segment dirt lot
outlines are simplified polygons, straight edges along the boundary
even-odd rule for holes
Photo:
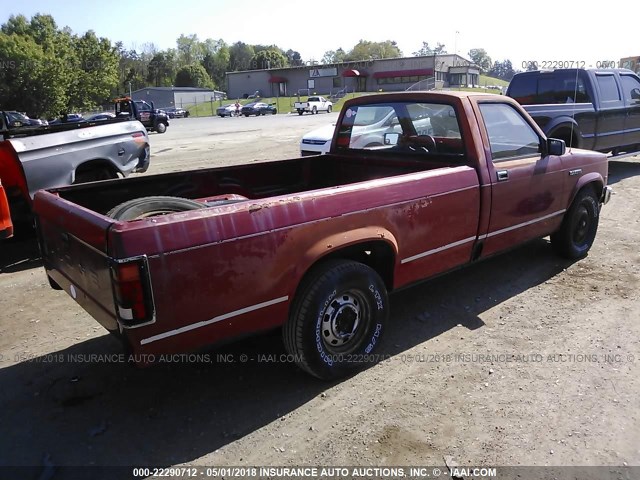
[[[117,361],[120,345],[64,293],[48,288],[33,239],[0,246],[0,465],[442,465],[446,455],[462,465],[640,465],[640,225],[640,158],[610,163],[610,181],[616,194],[603,210],[598,237],[589,257],[572,264],[553,255],[547,240],[540,240],[501,256],[392,295],[392,323],[382,352],[390,358],[351,379],[328,384],[307,377],[286,361],[278,333],[248,340],[210,352],[209,362],[165,364],[149,370],[137,370]],[[299,138],[305,131],[335,120],[334,114],[269,118],[187,119],[174,121],[166,135],[152,134],[153,165],[147,174],[232,162],[239,163],[297,156]]]

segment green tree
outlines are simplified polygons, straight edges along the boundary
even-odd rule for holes
[[[186,36],[182,34],[176,41],[177,44],[178,60],[181,66],[196,64],[196,62],[201,62],[204,56],[204,49],[196,34]]]
[[[211,79],[205,69],[200,63],[185,66],[179,69],[176,75],[175,86],[184,87],[189,87],[212,88],[213,86]]]
[[[502,79],[506,81],[510,81],[516,73],[512,65],[511,61],[507,59],[501,62],[499,61],[495,61],[492,68],[487,72],[489,76]]]
[[[73,67],[73,79],[68,88],[68,110],[85,110],[94,108],[99,105],[108,101],[113,87],[118,81],[118,58],[115,49],[107,38],[98,38],[93,31],[88,31],[83,36],[73,38],[73,48],[74,56],[70,63]]]
[[[252,57],[250,64],[251,64],[251,69],[268,69],[284,67],[288,65],[287,57],[280,52],[275,50],[261,50]]]
[[[321,61],[322,64],[334,64],[344,62],[347,54],[341,47],[336,50],[330,50],[325,52]]]
[[[146,83],[159,87],[171,86],[173,84],[177,71],[176,66],[177,62],[175,52],[172,48],[167,50],[159,52],[154,55],[148,65]]]
[[[473,63],[479,66],[482,72],[487,72],[492,69],[493,63],[491,57],[487,54],[486,50],[481,48],[471,49],[468,53],[469,57]]]
[[[202,64],[216,87],[222,87],[225,83],[225,73],[229,70],[230,54],[229,46],[221,39],[217,40],[207,39],[204,43],[205,54],[203,59]]]
[[[29,115],[37,117],[44,116],[51,117],[56,116],[65,108],[66,100],[64,65],[60,60],[46,54],[41,47],[30,36],[0,33],[0,56],[2,63],[0,70],[0,104],[7,110],[11,109],[25,112]]]
[[[442,55],[447,53],[446,48],[444,44],[438,42],[436,48],[431,48],[428,43],[423,41],[422,46],[417,52],[413,52],[413,56],[423,56]]]
[[[288,64],[291,66],[299,66],[303,65],[303,63],[301,55],[298,51],[295,51],[291,49],[290,49],[285,52],[285,54],[288,60]]]
[[[375,42],[360,40],[348,53],[345,57],[345,61],[352,61],[389,58],[397,58],[402,56],[402,53],[395,41],[388,40],[383,42]]]
[[[236,71],[249,70],[251,66],[251,60],[256,53],[253,47],[242,42],[235,42],[229,49],[230,58],[229,63],[229,71]]]

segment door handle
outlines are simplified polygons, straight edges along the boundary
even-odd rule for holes
[[[120,148],[118,151],[118,155],[121,156],[125,154],[125,150],[124,148]]]
[[[507,170],[499,170],[501,171],[497,171],[497,180],[500,181],[504,181],[508,180],[509,175]]]

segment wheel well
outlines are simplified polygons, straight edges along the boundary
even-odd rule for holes
[[[393,276],[395,261],[395,255],[391,246],[387,243],[383,241],[369,241],[348,246],[330,253],[324,256],[313,264],[306,272],[305,276],[318,264],[327,260],[338,259],[351,260],[359,262],[368,266],[379,274],[389,292],[393,287]]]
[[[93,160],[87,161],[77,166],[75,170],[76,174],[79,172],[83,172],[90,171],[96,169],[106,168],[112,173],[119,174],[120,172],[110,161],[103,159],[97,159]]]
[[[74,172],[73,184],[95,180],[91,178],[87,179],[82,177],[93,172],[106,172],[107,176],[101,179],[112,178],[118,178],[121,173],[112,163],[107,160],[102,159],[92,160],[83,163],[77,166]]]
[[[548,136],[550,138],[554,138],[564,140],[568,149],[571,146],[578,148],[580,147],[580,136],[574,125],[573,130],[570,125],[564,125],[553,130]]]

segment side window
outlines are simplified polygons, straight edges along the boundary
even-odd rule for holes
[[[602,102],[617,102],[621,100],[620,93],[614,77],[613,75],[596,75],[597,81],[599,88]]]
[[[151,107],[147,104],[142,102],[138,103],[136,101],[139,112],[140,111],[151,111]]]
[[[633,93],[634,89],[640,90],[640,81],[636,77],[629,75],[621,75],[621,80],[624,97],[627,103],[637,103],[640,99],[636,96],[634,99]]]
[[[489,138],[492,155],[492,160],[497,161],[515,157],[539,155],[540,139],[535,131],[525,120],[518,111],[509,105],[496,103],[479,104]]]

